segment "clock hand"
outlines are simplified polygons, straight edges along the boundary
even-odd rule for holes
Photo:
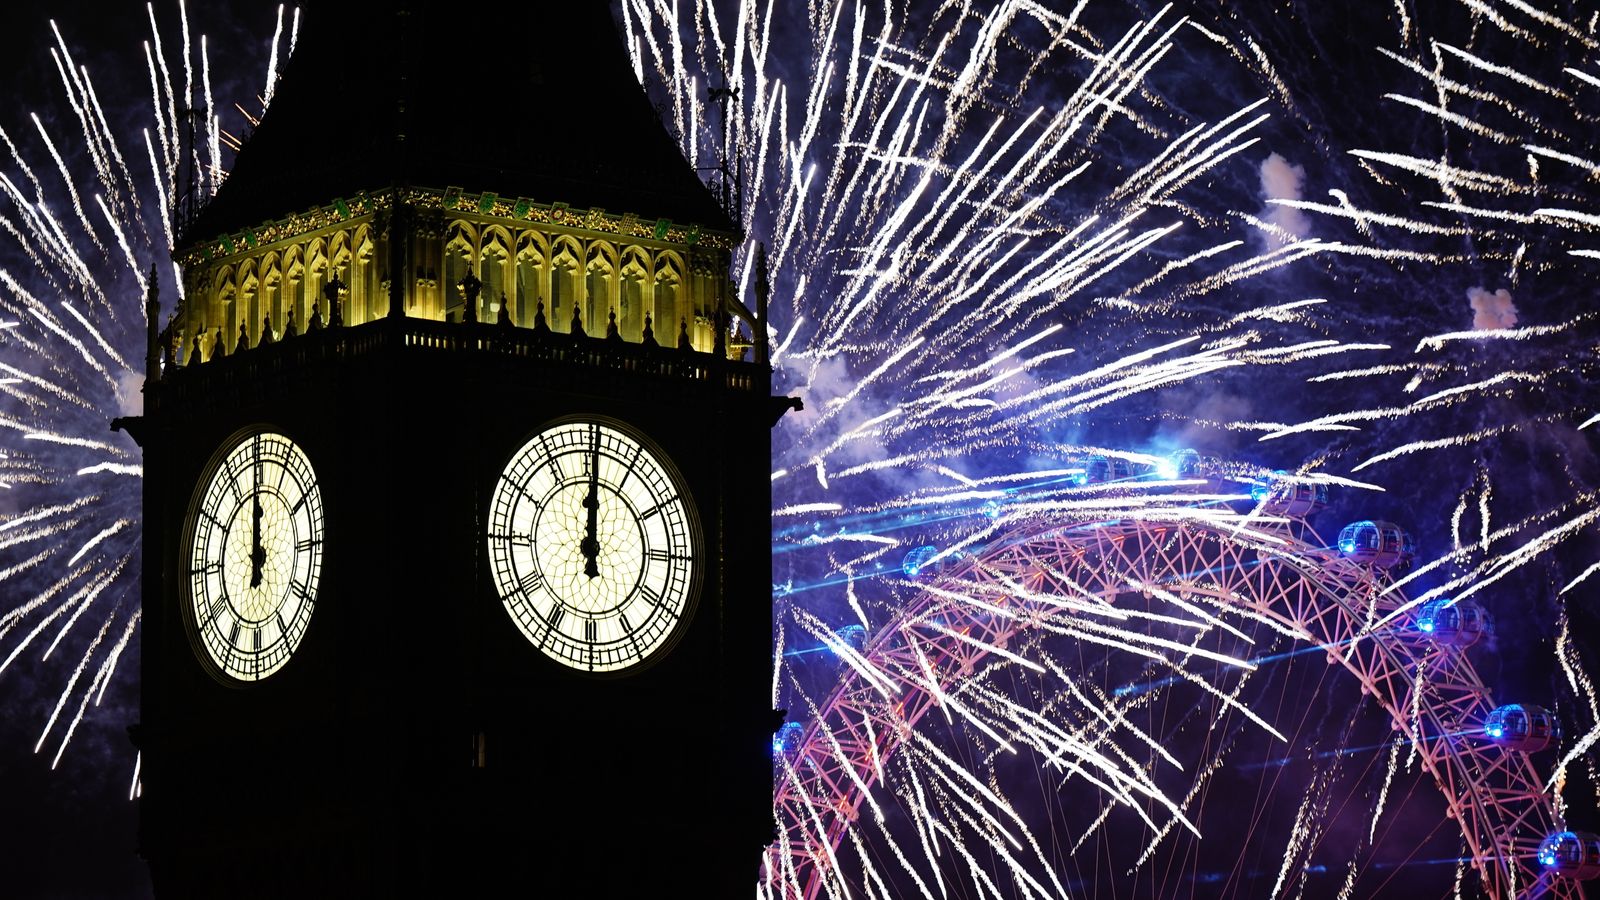
[[[260,487],[259,437],[257,437],[253,448],[254,460],[252,468],[253,481],[252,502],[252,522],[251,573],[250,588],[260,587],[262,573],[261,569],[265,561],[265,552],[261,543],[260,529],[263,512],[259,499]]]
[[[591,426],[591,457],[589,463],[589,490],[582,504],[587,510],[585,536],[580,544],[580,549],[586,560],[584,572],[588,578],[592,579],[600,575],[597,563],[599,548],[597,537],[599,436],[597,426]]]

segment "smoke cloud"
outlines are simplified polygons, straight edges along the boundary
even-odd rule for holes
[[[1306,172],[1302,166],[1292,164],[1275,151],[1260,164],[1260,179],[1262,195],[1267,200],[1302,200]],[[1301,210],[1269,203],[1262,217],[1277,230],[1266,232],[1266,238],[1272,247],[1280,246],[1292,239],[1306,238],[1310,232],[1310,220]]]
[[[1473,314],[1473,330],[1497,330],[1514,328],[1518,323],[1517,312],[1511,295],[1504,287],[1492,293],[1482,288],[1475,287],[1468,290],[1467,295]]]

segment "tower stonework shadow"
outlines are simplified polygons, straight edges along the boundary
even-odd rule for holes
[[[546,897],[747,896],[771,830],[770,426],[786,405],[770,397],[764,282],[753,311],[738,299],[727,274],[740,234],[684,161],[635,81],[606,3],[508,6],[485,18],[436,0],[314,5],[275,99],[220,193],[187,223],[178,253],[184,297],[152,326],[143,417],[120,421],[144,446],[142,714],[133,736],[143,755],[140,847],[159,897],[460,896],[475,890]],[[741,329],[757,340],[730,352],[728,334]]]

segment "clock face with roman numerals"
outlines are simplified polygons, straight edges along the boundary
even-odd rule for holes
[[[698,535],[691,502],[668,460],[618,423],[586,419],[562,421],[538,433],[514,454],[499,478],[491,500],[487,540],[494,581],[505,608],[525,637],[551,659],[587,672],[615,672],[635,667],[668,651],[687,619],[699,577]]]
[[[303,451],[284,434],[256,430],[234,440],[219,451],[201,481],[185,539],[187,587],[186,622],[202,656],[226,682],[256,682],[284,667],[302,641],[312,612],[321,568],[323,531],[322,499],[315,475]]]

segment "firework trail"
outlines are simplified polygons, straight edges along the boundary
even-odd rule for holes
[[[665,89],[664,107],[701,167],[717,167],[772,269],[774,362],[780,386],[808,406],[780,429],[774,465],[778,622],[774,701],[795,723],[778,740],[779,790],[795,808],[762,889],[773,896],[945,896],[1059,896],[1107,889],[1288,895],[1325,876],[1346,896],[1411,882],[1390,870],[1432,855],[1434,889],[1469,870],[1455,833],[1412,838],[1430,749],[1369,735],[1370,722],[1319,704],[1320,721],[1284,709],[1285,681],[1316,698],[1338,692],[1294,667],[1293,630],[1231,597],[1215,608],[1130,576],[1094,591],[1067,577],[1045,592],[1016,576],[991,595],[965,587],[997,542],[1044,521],[1164,524],[1191,517],[1251,548],[1285,528],[1254,513],[1222,522],[1264,469],[1235,463],[1192,492],[1149,485],[1171,450],[1192,442],[1348,489],[1415,512],[1442,550],[1394,584],[1375,579],[1344,659],[1411,620],[1428,600],[1489,596],[1531,578],[1571,590],[1595,574],[1595,474],[1580,448],[1596,414],[1563,401],[1593,397],[1594,320],[1579,302],[1518,328],[1510,290],[1567,288],[1594,253],[1593,154],[1578,91],[1596,89],[1593,23],[1543,14],[1524,4],[1396,4],[1379,30],[1329,22],[1310,6],[1248,22],[1244,13],[1083,3],[1064,9],[1023,2],[911,8],[821,2],[801,14],[758,2],[667,7],[640,1],[622,4],[641,80]],[[1248,829],[1211,819],[1210,834],[1248,846],[1258,862],[1225,872],[1186,841],[1224,767],[1282,738],[1305,766],[1312,801],[1284,813],[1258,801]],[[1368,53],[1396,66],[1375,97],[1423,120],[1371,133],[1334,133],[1324,99],[1301,91],[1323,61],[1279,50],[1346,31],[1382,42]],[[1597,712],[1586,663],[1565,637],[1550,695],[1589,736],[1563,748],[1553,785],[1592,742]],[[1110,676],[1120,662],[1080,663],[1085,642],[1144,658],[1162,675]],[[971,620],[1029,619],[1009,649],[943,623]],[[1516,640],[1568,626],[1561,602],[1545,589]],[[1566,477],[1526,492],[1529,437],[1558,459]],[[1329,201],[1305,198],[1306,170],[1275,154],[1268,139],[1326,167]],[[1524,57],[1558,47],[1559,84],[1489,56]],[[1105,801],[1086,824],[1060,799],[1077,778]],[[1129,724],[1138,714],[1198,733],[1182,763],[1168,749],[1172,732]],[[1066,860],[1088,845],[1107,870],[1118,840],[1143,849],[1114,873]],[[1363,283],[1427,300],[1385,312],[1358,295]],[[1067,773],[1029,798],[997,791],[1050,768]],[[1083,484],[1087,460],[1129,473],[1126,482]],[[952,566],[969,573],[945,588],[915,574]],[[1130,588],[1162,613],[1107,602]],[[1273,765],[1251,789],[1283,792]],[[759,264],[751,253],[735,274],[748,287]],[[1213,91],[1195,92],[1182,76],[1200,71]],[[1420,716],[1420,686],[1401,704]],[[1115,824],[1132,811],[1146,832]]]
[[[130,439],[109,430],[110,420],[140,410],[148,294],[161,293],[160,315],[173,310],[172,242],[183,215],[218,188],[223,176],[208,40],[192,43],[187,13],[181,3],[172,11],[147,7],[149,31],[142,52],[150,94],[140,103],[143,123],[131,130],[101,102],[104,96],[127,108],[118,91],[103,95],[93,73],[74,56],[70,28],[51,23],[51,57],[66,115],[32,113],[0,126],[4,148],[0,179],[0,453],[0,677],[8,678],[6,728],[38,731],[31,748],[57,766],[109,693],[112,707],[92,729],[119,731],[135,718],[139,587],[140,456]],[[131,746],[112,740],[117,750],[89,750],[97,765],[138,767]],[[169,33],[175,23],[183,38],[176,59]]]
[[[810,889],[831,896],[1056,896],[1132,890],[1291,894],[1323,874],[1355,897],[1385,874],[1387,840],[1461,880],[1459,830],[1412,839],[1423,748],[1363,718],[1303,660],[1354,656],[1431,598],[1493,595],[1521,582],[1555,648],[1551,699],[1576,726],[1550,779],[1562,802],[1594,806],[1597,703],[1580,635],[1591,614],[1567,606],[1598,573],[1593,465],[1595,322],[1572,286],[1597,256],[1591,102],[1600,85],[1593,21],[1516,2],[1397,3],[1378,28],[1350,28],[1301,3],[1274,17],[1110,2],[1066,4],[663,4],[626,0],[620,10],[641,79],[658,91],[696,166],[716,167],[769,261],[777,386],[808,405],[780,429],[773,474],[779,606],[774,698],[796,724],[824,721],[850,683],[888,703],[909,690],[927,699],[920,726],[897,734],[861,715],[851,731],[817,729],[809,744],[842,764],[831,794],[807,798],[805,828],[839,837],[775,859],[763,891],[799,894],[800,867],[834,874]],[[192,41],[181,5],[182,42],[163,41],[153,7],[145,51],[149,124],[134,140],[113,131],[91,80],[58,30],[52,52],[71,116],[6,124],[0,276],[0,581],[0,679],[29,666],[58,685],[28,717],[55,758],[117,675],[137,626],[137,455],[105,420],[135,407],[149,273],[166,286],[175,207],[216,190],[232,145],[213,105],[207,40]],[[1008,538],[1040,522],[1134,523],[1142,536],[1181,526],[1288,565],[1326,544],[1243,499],[1268,468],[1436,515],[1418,529],[1439,548],[1402,580],[1372,580],[1364,631],[1331,653],[1231,594],[1178,589],[1125,559],[1097,586],[1056,565],[1045,588],[992,562]],[[1302,44],[1338,31],[1377,44],[1391,81],[1358,102],[1384,104],[1385,120],[1368,133],[1334,133],[1335,115],[1299,88],[1322,62]],[[1293,793],[1283,812],[1258,799],[1243,827],[1209,811],[1241,791]],[[1176,447],[1204,448],[1208,477],[1155,485]],[[1375,313],[1360,289],[1429,300]],[[1198,840],[1253,853],[1228,872]],[[1013,622],[1022,610],[1025,630],[962,631],[953,621]],[[985,579],[983,588],[939,586],[918,570]],[[270,52],[287,54],[298,28],[279,17]],[[919,636],[886,663],[879,641],[889,632]],[[1305,166],[1316,161],[1328,200],[1307,199]],[[776,754],[781,780],[804,791],[791,755]],[[756,253],[734,272],[744,291],[760,276]],[[1394,315],[1447,305],[1460,316]],[[1260,777],[1232,782],[1245,760]]]

